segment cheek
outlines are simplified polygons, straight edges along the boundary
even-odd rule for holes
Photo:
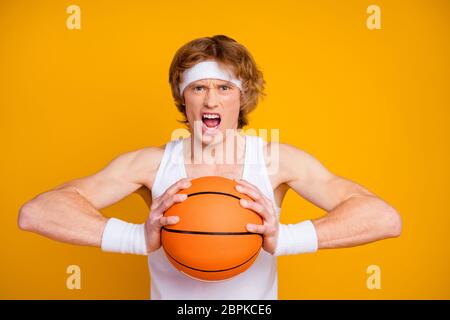
[[[235,118],[239,116],[240,106],[238,104],[234,104],[229,106],[228,105],[227,111],[227,115],[228,113],[229,117],[234,119]]]
[[[233,121],[239,116],[240,106],[240,97],[238,96],[236,97],[230,97],[230,99],[227,99],[226,103],[224,103],[225,108],[227,111],[227,116],[228,120]]]
[[[185,110],[187,120],[192,123],[194,121],[195,115],[195,109],[191,104],[187,104],[187,106]]]
[[[201,99],[200,98],[193,95],[185,94],[184,99],[184,104],[185,102],[186,110],[185,108],[186,115],[193,116],[195,113],[197,109],[201,109],[202,105]]]
[[[185,92],[184,95],[184,102],[186,106],[192,106],[195,108],[202,105],[203,99],[200,95],[196,95],[189,92]]]

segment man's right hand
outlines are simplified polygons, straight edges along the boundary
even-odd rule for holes
[[[150,253],[157,250],[161,247],[161,240],[160,236],[161,228],[166,225],[172,225],[179,222],[179,216],[174,216],[164,217],[163,214],[167,210],[175,203],[183,202],[188,196],[184,194],[177,194],[178,190],[189,188],[191,185],[191,179],[187,178],[184,178],[179,180],[168,188],[162,195],[154,199],[150,209],[150,214],[145,224],[145,234],[147,246],[147,252]]]

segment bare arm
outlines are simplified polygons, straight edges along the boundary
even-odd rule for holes
[[[325,210],[328,214],[318,219],[313,221],[318,236],[319,248],[328,248],[351,247],[391,237],[396,237],[400,235],[402,227],[400,215],[394,208],[368,190],[356,183],[331,173],[317,160],[307,153],[289,145],[284,144],[279,146],[282,153],[282,166],[286,176],[287,184],[298,194],[317,206]]]
[[[103,230],[107,221],[106,217],[102,216],[99,210],[115,203],[139,189],[144,183],[144,179],[150,175],[156,168],[162,155],[161,148],[146,148],[141,150],[130,152],[117,157],[103,169],[94,175],[74,180],[43,193],[37,196],[23,205],[19,212],[18,224],[20,229],[37,233],[52,239],[72,244],[93,246],[100,247]]]

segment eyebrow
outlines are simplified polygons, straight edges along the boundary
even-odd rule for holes
[[[228,81],[222,80],[218,80],[222,82],[216,83],[216,85],[220,86],[224,86],[224,85],[228,86],[233,87],[233,83],[232,83]],[[207,84],[203,82],[193,82],[193,83],[188,86],[206,86]],[[197,80],[200,81],[205,81],[203,80]]]

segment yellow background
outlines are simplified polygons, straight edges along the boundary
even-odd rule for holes
[[[72,1],[10,1],[0,3],[0,130],[2,149],[0,219],[1,231],[0,298],[111,299],[149,299],[149,276],[145,257],[102,253],[98,248],[78,247],[52,241],[38,235],[20,231],[16,224],[19,206],[34,196],[68,180],[94,173],[119,154],[151,145],[161,145],[169,140],[172,130],[181,126],[176,120],[181,118],[173,104],[168,83],[168,69],[175,51],[183,44],[198,37],[225,34],[245,45],[253,54],[267,81],[267,97],[251,115],[249,128],[279,128],[281,141],[290,143],[312,154],[333,172],[360,183],[395,207],[403,217],[404,229],[401,237],[354,248],[321,251],[316,254],[279,257],[279,299],[405,299],[450,298],[449,241],[449,112],[450,2],[444,1],[190,1],[75,1],[81,7],[81,30],[66,29],[67,8]],[[143,222],[149,212],[140,195],[134,194],[102,211],[105,215],[118,217],[133,222]],[[289,191],[282,207],[282,222],[289,223],[321,216],[323,211]],[[367,8],[372,3],[381,7],[382,30],[368,30],[366,26]],[[373,263],[381,268],[381,290],[368,290],[366,268]],[[66,268],[73,264],[81,267],[81,290],[68,290]]]

